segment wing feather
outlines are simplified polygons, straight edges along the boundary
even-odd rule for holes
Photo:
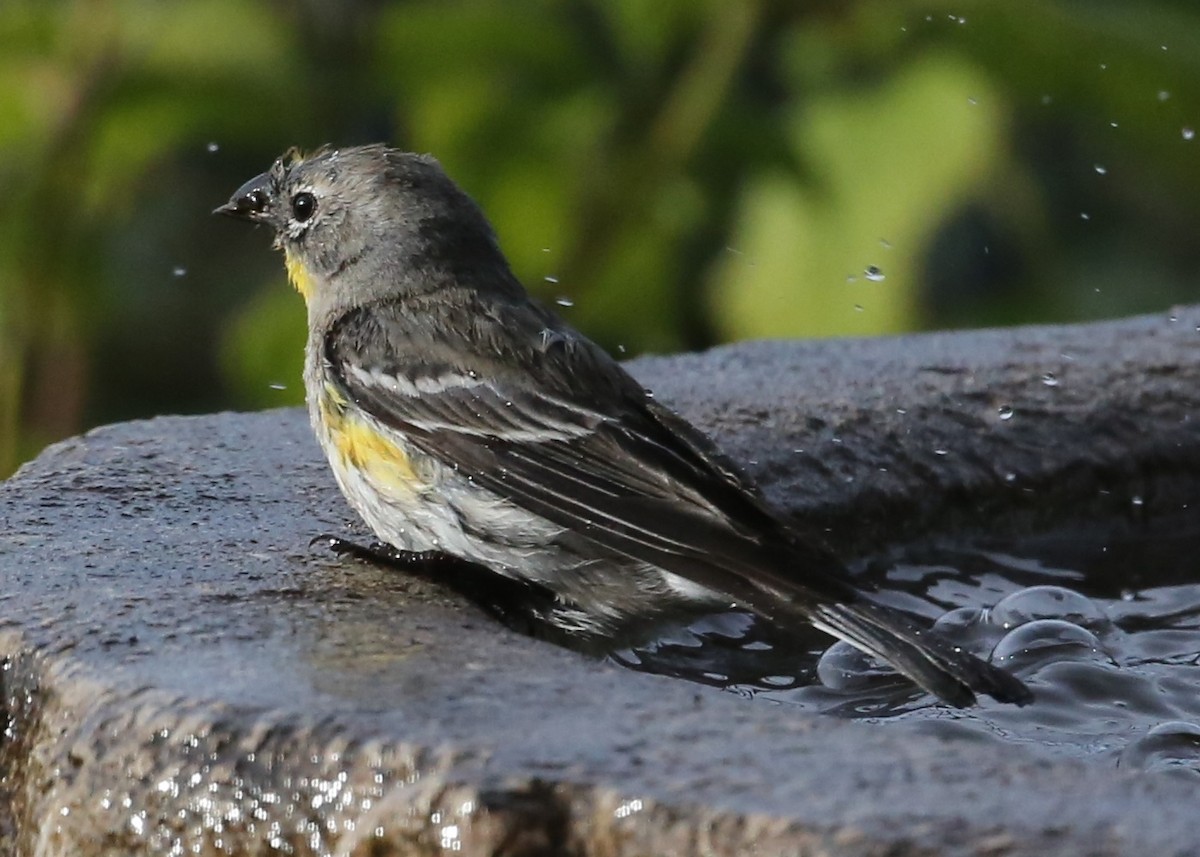
[[[379,306],[372,313],[348,316],[340,325],[376,324],[376,334],[335,330],[326,339],[326,358],[351,398],[428,453],[454,466],[478,485],[592,541],[598,548],[647,562],[772,615],[785,603],[815,597],[854,600],[857,592],[835,575],[840,566],[828,553],[797,543],[729,462],[700,433],[647,397],[640,386],[595,346],[565,328],[546,338],[541,328],[526,331],[528,347],[499,355],[479,353],[478,343],[460,342],[453,352],[466,364],[447,371],[445,361],[423,361],[421,344],[410,337],[368,349],[389,327],[378,323]],[[522,341],[510,319],[503,342]],[[803,583],[787,572],[798,563],[805,564]],[[548,354],[540,348],[546,340],[558,347]],[[441,381],[421,376],[423,364]]]

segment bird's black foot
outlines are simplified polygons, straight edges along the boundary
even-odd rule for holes
[[[347,556],[362,561],[375,563],[404,570],[426,579],[434,579],[434,574],[446,568],[470,563],[449,554],[436,551],[405,551],[379,541],[364,545],[334,535],[320,535],[310,541],[310,547],[323,546],[339,556]]]
[[[536,583],[516,579],[494,572],[486,567],[447,553],[436,551],[404,551],[377,540],[366,546],[334,535],[320,535],[311,540],[310,547],[324,546],[337,555],[394,568],[421,579],[448,587],[509,628],[525,635],[571,645],[571,636],[562,630],[554,616],[565,607],[550,590]]]

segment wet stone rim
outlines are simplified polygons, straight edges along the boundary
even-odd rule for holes
[[[317,532],[354,530],[297,411],[153,421],[110,427],[55,447],[0,488],[0,644],[6,732],[0,755],[0,833],[13,853],[168,853],[175,842],[233,853],[270,853],[272,835],[298,853],[434,853],[457,836],[467,854],[506,845],[509,853],[741,853],[750,841],[779,852],[975,854],[984,845],[1008,854],[1184,852],[1194,841],[1191,784],[1029,757],[898,729],[872,730],[824,718],[781,718],[778,710],[676,682],[617,671],[503,632],[440,592],[309,554],[306,540]],[[630,368],[665,401],[708,429],[802,525],[823,531],[847,557],[919,532],[970,525],[1016,531],[1067,511],[1086,517],[1140,496],[1145,515],[1190,499],[1197,483],[1200,311],[1095,325],[844,342],[748,344],[695,355],[636,361]]]

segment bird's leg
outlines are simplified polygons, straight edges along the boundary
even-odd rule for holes
[[[337,555],[394,568],[424,580],[448,587],[509,628],[525,635],[569,645],[572,641],[554,620],[554,615],[564,607],[552,591],[538,584],[502,575],[484,566],[450,554],[438,551],[405,551],[388,544],[376,541],[366,546],[334,535],[320,535],[311,540],[310,547],[322,545]]]
[[[434,579],[433,574],[443,566],[461,564],[465,561],[446,553],[435,551],[404,551],[384,542],[374,541],[367,546],[334,535],[320,535],[310,541],[310,547],[323,545],[338,556],[347,556],[366,562],[372,562],[401,569],[428,579]]]

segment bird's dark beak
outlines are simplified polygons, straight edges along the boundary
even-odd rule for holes
[[[234,192],[229,202],[215,209],[213,213],[255,222],[260,222],[266,219],[271,199],[269,191],[269,173],[264,173],[248,181]]]

